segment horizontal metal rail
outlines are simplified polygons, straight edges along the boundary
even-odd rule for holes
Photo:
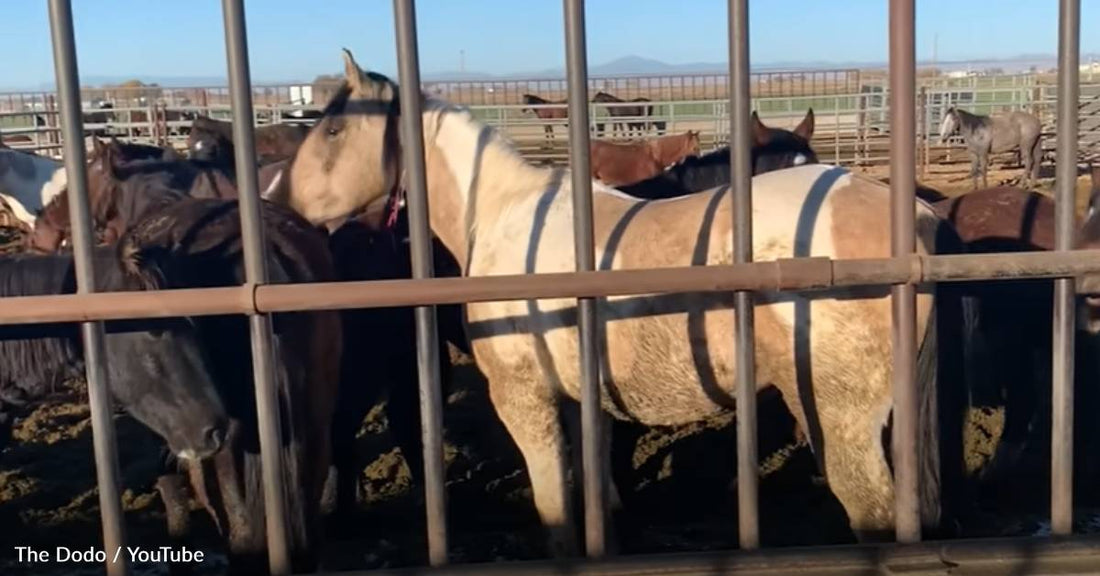
[[[880,287],[885,291],[888,284],[1073,277],[1100,272],[1100,250],[1077,250],[1073,251],[952,255],[913,255],[894,258],[855,259],[797,258],[716,266],[698,266],[645,269],[398,280],[258,285],[194,289],[12,297],[0,298],[0,325],[234,314],[255,314],[297,311],[452,304],[537,299],[653,295],[665,293],[751,291],[769,293],[784,291],[814,291],[851,287]]]
[[[540,561],[458,565],[431,570],[432,576],[494,576],[501,575],[532,576],[713,576],[726,575],[749,576],[832,576],[872,576],[895,575],[921,576],[960,575],[1045,575],[1058,576],[1095,575],[1100,564],[1100,539],[1088,536],[1072,538],[1020,538],[855,546],[799,547],[757,550],[622,556],[609,559],[567,562]],[[340,572],[340,576],[408,576],[426,574],[422,569]]]

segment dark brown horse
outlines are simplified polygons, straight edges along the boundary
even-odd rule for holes
[[[206,116],[199,116],[193,121],[187,144],[190,158],[209,161],[230,166],[234,163],[233,128],[231,122],[216,120]],[[310,129],[309,126],[298,124],[274,124],[255,127],[255,145],[258,163],[262,165],[275,161],[292,157]]]
[[[355,449],[356,436],[369,410],[382,398],[387,398],[386,412],[392,437],[400,448],[415,486],[423,486],[424,470],[416,352],[416,336],[413,307],[389,307],[382,308],[346,310],[342,312],[344,349],[356,352],[344,355],[338,404],[333,424],[333,461],[337,475],[337,491],[325,506],[331,509],[341,529],[354,527],[358,483],[365,464]],[[340,281],[406,279],[412,277],[406,210],[400,210],[394,229],[381,229],[371,213],[365,213],[346,222],[331,234],[329,244]],[[446,341],[469,353],[469,346],[462,331],[461,308],[455,305],[437,307],[441,380],[445,389],[450,379],[451,364]],[[439,241],[435,240],[432,245],[435,276],[461,276],[458,265]]]
[[[533,112],[539,119],[546,120],[562,120],[568,118],[568,100],[554,101],[548,100],[536,95],[528,94],[524,94],[522,97],[525,104],[546,106],[547,105],[558,105],[560,106],[533,108],[521,108],[519,112]],[[548,124],[544,126],[544,131],[548,139],[553,139],[553,124]]]
[[[235,183],[223,172],[207,164],[183,160],[157,160],[143,154],[154,154],[153,147],[140,148],[131,144],[123,145],[114,140],[105,143],[95,138],[87,169],[88,195],[93,225],[102,232],[102,242],[112,243],[119,238],[127,226],[155,207],[180,200],[184,195],[199,198],[235,198],[237,194]],[[63,190],[46,205],[36,219],[33,233],[26,238],[27,247],[35,251],[52,252],[60,248],[70,236],[69,195],[67,190]]]
[[[612,119],[612,134],[622,131],[624,135],[628,135],[632,132],[647,132],[650,127],[650,122],[645,120],[631,120],[624,122],[613,119],[618,118],[632,118],[653,116],[653,105],[614,105],[607,107],[607,113]],[[593,98],[592,102],[617,104],[624,103],[646,103],[651,102],[648,98],[640,97],[626,101],[604,91],[599,91]],[[596,123],[597,134],[604,134],[604,123]],[[659,133],[664,131],[664,122],[656,122]]]
[[[112,398],[133,417],[164,439],[171,454],[184,459],[208,458],[223,447],[229,418],[217,392],[201,337],[188,319],[108,321],[105,339],[106,362],[110,369],[109,387]],[[39,405],[68,379],[84,379],[84,351],[76,324],[41,324],[26,326],[12,325],[0,327],[0,448],[6,447],[14,420]],[[0,257],[0,297],[70,294],[77,290],[72,253],[45,255],[18,254]],[[158,290],[170,281],[183,286],[191,283],[190,276],[173,265],[169,259],[159,262],[137,261],[115,250],[101,247],[93,251],[96,291],[107,292]]]
[[[342,331],[339,312],[322,311],[274,314],[275,367],[283,433],[282,456],[292,562],[295,573],[316,570],[320,544],[320,502],[331,459],[330,434],[342,355],[341,339],[332,337]],[[225,450],[204,464],[182,463],[196,497],[202,503],[227,543],[231,572],[245,574],[266,573],[267,562],[262,481],[248,323],[243,315],[200,317],[194,321],[207,346],[220,395],[232,422]],[[231,200],[187,198],[156,210],[130,228],[120,242],[120,251],[141,262],[157,262],[170,257],[176,270],[184,270],[199,281],[190,287],[238,286],[245,282],[238,202]],[[275,283],[330,282],[336,277],[324,234],[287,209],[261,201],[270,282]],[[166,474],[157,483],[166,507],[171,537],[179,540],[187,536],[189,516],[182,475]]]
[[[609,186],[615,187],[633,184],[652,178],[670,166],[678,164],[686,158],[698,156],[700,151],[699,134],[693,130],[682,134],[670,135],[643,141],[626,143],[592,140],[590,144],[590,163],[592,177]]]
[[[986,361],[981,362],[980,380],[970,383],[975,404],[1004,404],[1004,425],[995,456],[983,472],[983,478],[1024,498],[1037,493],[1046,494],[1045,486],[1031,486],[1019,473],[1049,463],[1050,430],[1051,332],[1053,281],[1046,279],[968,282],[960,285],[977,298],[987,346]],[[935,212],[953,225],[971,253],[1029,252],[1054,250],[1054,202],[1048,196],[1015,187],[1003,186],[973,191],[958,197],[942,199],[932,205]],[[1095,361],[1100,326],[1089,320],[1100,317],[1100,301],[1089,297],[1098,288],[1094,277],[1084,277],[1078,282],[1078,330],[1075,374],[1077,383],[1076,401],[1079,411],[1095,411],[1097,399],[1092,384],[1100,373]],[[1077,481],[1083,488],[1096,478],[1097,471],[1088,453],[1100,436],[1093,418],[1076,418]],[[1077,248],[1100,248],[1100,221],[1090,213],[1078,228]],[[1094,174],[1093,202],[1100,202],[1100,174]],[[1044,499],[1036,504],[1046,506]]]

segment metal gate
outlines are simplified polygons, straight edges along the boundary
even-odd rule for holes
[[[944,573],[1090,573],[1100,569],[1100,543],[1092,538],[1061,539],[1071,533],[1071,493],[1074,276],[1100,270],[1100,252],[1071,250],[1078,117],[1079,0],[1060,0],[1058,92],[1057,251],[1049,253],[938,256],[914,254],[915,113],[914,0],[889,0],[892,258],[852,260],[807,258],[752,263],[749,96],[748,0],[729,0],[730,103],[735,234],[733,265],[654,270],[594,271],[584,0],[564,0],[576,241],[577,273],[433,280],[420,104],[416,22],[413,0],[394,0],[398,50],[414,280],[310,285],[268,285],[254,159],[253,115],[243,0],[223,0],[247,281],[241,287],[178,290],[171,293],[93,294],[92,246],[73,22],[69,0],[48,1],[70,193],[78,294],[0,299],[0,321],[8,324],[82,321],[104,540],[108,550],[124,545],[116,444],[107,389],[102,320],[235,313],[249,316],[264,476],[269,562],[273,574],[289,574],[286,518],[280,462],[280,426],[274,382],[271,312],[416,304],[426,465],[429,558],[437,574],[784,574],[797,570],[815,574]],[[753,292],[827,288],[856,285],[890,285],[893,314],[896,545],[759,550],[755,388],[741,385],[736,392],[740,552],[605,559],[605,514],[597,382],[596,297],[695,291],[735,292],[737,380],[754,381]],[[435,304],[536,298],[577,297],[581,354],[586,561],[565,564],[544,562],[440,568],[448,562],[439,371],[436,342]],[[1054,538],[920,543],[917,475],[915,357],[915,287],[916,283],[994,278],[1055,277],[1052,480],[1051,513]],[[105,566],[111,576],[128,573],[124,557]]]

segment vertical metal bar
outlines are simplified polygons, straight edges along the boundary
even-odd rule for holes
[[[402,135],[407,186],[410,240],[413,278],[431,278],[434,274],[432,256],[424,149],[418,47],[414,0],[394,0],[394,7],[399,73]],[[417,306],[415,310],[421,415],[423,432],[427,526],[430,564],[438,567],[447,563],[448,549],[444,479],[444,460],[442,436],[442,404],[439,367],[436,310],[434,306]]]
[[[1053,327],[1052,440],[1051,521],[1053,534],[1063,535],[1072,533],[1072,515],[1073,443],[1075,281],[1071,278],[1055,280]],[[1055,193],[1056,215],[1055,250],[1072,250],[1075,215],[1075,191],[1077,176],[1079,79],[1080,0],[1060,0],[1059,16],[1056,187]]]
[[[564,0],[564,13],[570,130],[569,144],[573,199],[575,260],[577,271],[592,271],[595,265],[592,199],[590,171],[590,144],[587,81],[587,57],[584,0]],[[599,557],[605,554],[605,512],[604,459],[602,455],[602,427],[597,356],[595,299],[578,298],[578,320],[582,389],[581,400],[586,552],[589,557]]]
[[[914,221],[915,217],[915,19],[914,0],[889,0],[890,162],[892,256],[910,255],[915,249]],[[894,418],[893,439],[893,461],[895,473],[896,538],[901,543],[918,542],[921,536],[918,478],[918,442],[922,441],[917,435],[916,348],[915,286],[910,284],[894,285],[891,292],[892,321]]]
[[[222,0],[233,123],[233,131],[246,281],[257,285],[267,281],[267,265],[259,200],[253,121],[253,112],[245,19],[243,0]],[[259,438],[260,442],[269,566],[272,575],[290,575],[289,545],[281,444],[281,430],[274,364],[273,334],[270,315],[261,314],[249,316]]]
[[[49,13],[56,83],[60,100],[60,112],[64,154],[70,197],[70,215],[77,293],[95,292],[95,276],[92,257],[94,247],[88,197],[79,80],[71,5],[69,0],[49,0]],[[99,322],[88,322],[81,325],[87,380],[104,548],[107,557],[113,560],[116,552],[124,546],[126,537],[119,488],[119,470],[116,438],[106,362],[103,325]],[[121,576],[129,573],[128,563],[124,553],[118,555],[118,561],[107,561],[106,572],[111,576]]]
[[[752,234],[750,90],[749,25],[748,0],[728,0],[729,93],[731,186],[733,217],[733,254],[735,263],[750,263],[753,257]],[[753,294],[747,290],[734,293],[736,322],[734,336],[736,373],[738,522],[740,546],[745,549],[757,549],[760,543],[758,513],[758,455]]]

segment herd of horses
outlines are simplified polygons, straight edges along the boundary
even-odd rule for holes
[[[892,539],[895,503],[891,461],[891,313],[888,288],[758,295],[755,315],[757,383],[735,381],[732,295],[718,292],[598,298],[600,403],[607,416],[651,426],[677,426],[733,411],[736,386],[778,389],[859,541]],[[1049,440],[1051,281],[948,282],[919,288],[917,311],[922,521],[927,536],[963,534],[978,486],[1046,461]],[[267,570],[260,462],[246,319],[234,315],[108,323],[106,341],[111,390],[116,404],[158,435],[169,455],[157,483],[173,540],[189,538],[188,490],[203,505],[224,539],[232,570],[250,574]],[[269,274],[274,283],[324,282],[411,277],[397,86],[381,74],[363,71],[346,50],[344,82],[313,125],[255,128]],[[274,314],[287,502],[295,572],[317,569],[323,537],[322,518],[354,509],[359,469],[351,443],[369,408],[386,396],[388,420],[417,485],[423,481],[413,309],[394,308]],[[94,139],[87,166],[89,202],[100,246],[95,250],[98,290],[116,291],[228,286],[244,283],[232,131],[227,123],[199,117],[190,130],[186,156],[157,147]],[[461,107],[427,96],[423,100],[425,157],[436,274],[448,277],[574,271],[572,194],[568,168],[537,166],[522,158],[510,142]],[[573,505],[579,461],[580,366],[575,299],[549,299],[440,306],[439,346],[452,345],[471,354],[487,381],[491,404],[524,458],[536,507],[555,557],[578,554]],[[815,120],[811,110],[794,132],[766,126],[753,116],[752,144],[753,252],[757,261],[796,257],[879,258],[890,256],[890,188],[882,182],[819,162],[810,144]],[[690,155],[643,178],[630,173],[613,186],[597,178],[592,184],[596,259],[600,270],[731,264],[733,260],[729,147],[708,154]],[[1049,197],[1021,188],[997,186],[950,198],[923,187],[916,202],[916,246],[922,255],[1053,250],[1053,205]],[[75,289],[63,164],[20,151],[0,150],[1,192],[33,215],[23,253],[0,257],[0,296],[72,293]],[[0,327],[0,441],[7,442],[14,422],[44,399],[61,379],[81,376],[83,353],[73,326]],[[961,432],[967,406],[1005,405],[1005,425],[997,455],[979,479],[965,473]],[[1100,330],[1100,278],[1086,275],[1078,283],[1078,382],[1095,374],[1093,345]],[[1091,208],[1079,225],[1077,248],[1100,248],[1100,216]],[[1095,419],[1076,419],[1079,452],[1098,437]],[[1095,477],[1092,458],[1078,458],[1078,479]],[[1100,171],[1093,171],[1093,205],[1100,202]],[[449,354],[440,353],[444,387],[450,374]],[[1089,402],[1090,387],[1081,385],[1075,401]],[[620,502],[610,476],[611,502]]]

